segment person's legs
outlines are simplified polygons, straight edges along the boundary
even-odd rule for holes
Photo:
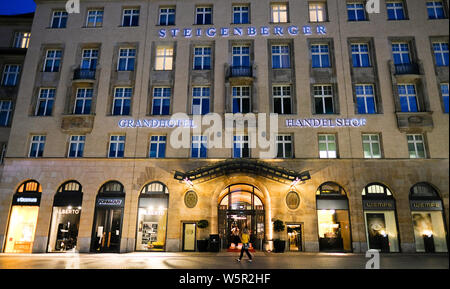
[[[245,251],[249,259],[252,260],[252,257],[248,249],[245,249]]]
[[[241,249],[239,260],[241,260],[243,256],[244,250],[245,250],[243,246]]]

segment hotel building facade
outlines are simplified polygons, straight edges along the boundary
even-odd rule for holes
[[[251,0],[220,1],[202,0],[81,1],[80,11],[65,10],[66,2],[38,0],[31,32],[32,37],[24,64],[0,182],[0,251],[10,253],[79,251],[84,252],[194,251],[199,249],[196,241],[211,236],[211,248],[233,249],[240,244],[234,233],[246,227],[251,230],[251,244],[257,250],[271,250],[275,239],[285,240],[286,251],[314,251],[364,252],[370,248],[385,252],[448,252],[449,164],[449,98],[448,1],[379,0],[380,9],[365,9],[366,1],[318,0],[263,1]],[[227,119],[242,117],[249,119],[246,129],[226,129]],[[275,154],[270,156],[262,142],[273,139]],[[282,220],[286,226],[281,233],[273,229],[274,220]],[[208,220],[206,229],[199,225],[199,220]],[[179,137],[189,145],[177,146]]]

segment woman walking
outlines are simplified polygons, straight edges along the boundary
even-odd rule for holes
[[[249,251],[249,239],[250,241],[249,230],[246,228],[244,228],[241,238],[242,244],[241,252],[240,253],[240,257],[236,260],[239,262],[240,262],[243,256],[244,252],[245,251],[249,259],[249,260],[247,261],[252,262],[252,256]]]

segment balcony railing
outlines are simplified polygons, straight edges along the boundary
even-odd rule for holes
[[[230,69],[231,77],[252,77],[252,67],[250,66],[231,66]]]
[[[420,73],[419,65],[416,63],[410,63],[408,64],[395,64],[395,74],[397,75],[414,74],[419,75]]]
[[[96,70],[86,69],[77,68],[74,72],[74,76],[73,79],[76,80],[95,80],[95,78]]]

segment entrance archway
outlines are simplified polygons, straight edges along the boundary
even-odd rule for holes
[[[264,204],[259,196],[263,195],[259,189],[252,185],[242,183],[240,184],[234,184],[227,187],[222,192],[218,207],[218,228],[219,234],[222,240],[222,248],[230,250],[240,250],[241,243],[238,235],[244,228],[248,228],[250,232],[250,238],[251,248],[261,250],[264,241],[265,229],[265,215]]]

